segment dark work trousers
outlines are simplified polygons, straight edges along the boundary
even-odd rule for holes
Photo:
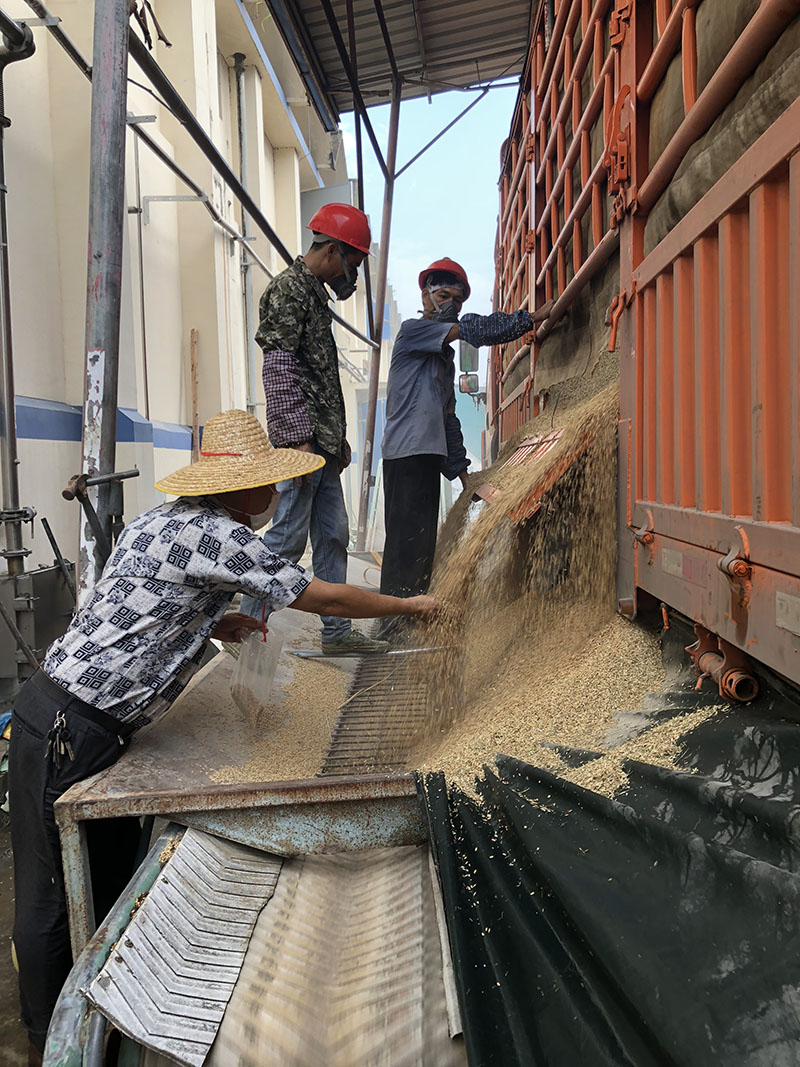
[[[15,891],[15,916],[13,937],[19,968],[21,1019],[34,1046],[43,1049],[50,1018],[62,986],[72,966],[72,961],[59,839],[52,804],[74,783],[113,764],[126,747],[118,735],[70,710],[70,706],[85,707],[40,672],[25,684],[16,700],[12,720],[8,776]],[[96,917],[99,924],[130,879],[140,833],[139,820],[135,818],[91,820],[86,823]],[[48,735],[59,709],[64,712],[75,761],[64,755],[59,768],[45,755]]]
[[[382,562],[380,592],[404,598],[426,592],[429,587],[435,551],[439,513],[440,485],[442,457],[438,455],[424,454],[398,459],[383,461],[386,535]],[[391,636],[398,627],[398,620],[384,619],[378,636]]]

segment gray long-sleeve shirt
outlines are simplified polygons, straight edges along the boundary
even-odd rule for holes
[[[446,412],[454,406],[454,384],[455,368],[453,347],[444,341],[452,328],[452,324],[422,318],[403,321],[392,351],[387,388],[386,423],[382,446],[383,459],[399,459],[414,455],[431,454],[446,457],[448,452],[445,431]]]

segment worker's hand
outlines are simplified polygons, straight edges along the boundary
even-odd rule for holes
[[[339,462],[339,468],[340,474],[349,467],[352,457],[352,451],[348,441],[344,440],[343,457]]]
[[[555,303],[555,302],[552,298],[543,305],[535,310],[531,315],[532,320],[535,322],[541,322],[546,320],[549,316]]]
[[[423,594],[404,599],[404,603],[409,609],[408,614],[427,622],[439,620],[457,619],[461,614],[461,609],[434,596]]]
[[[404,599],[404,606],[408,609],[404,613],[410,616],[418,618],[426,622],[432,621],[439,616],[442,610],[442,605],[438,598],[425,594],[411,597]]]
[[[211,633],[211,637],[221,641],[238,643],[248,637],[252,632],[262,632],[262,621],[246,614],[237,612],[235,613],[228,613],[223,616]]]
[[[312,454],[314,453],[312,442],[304,442],[302,443],[291,446],[295,451],[304,452]],[[295,480],[300,484],[311,484],[313,471],[296,479]]]

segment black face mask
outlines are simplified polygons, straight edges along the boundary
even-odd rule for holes
[[[346,300],[356,291],[357,285],[357,269],[350,267],[341,248],[340,255],[344,272],[328,283],[338,300]]]
[[[447,323],[458,323],[459,306],[455,301],[449,300],[434,312],[432,317],[436,321]]]

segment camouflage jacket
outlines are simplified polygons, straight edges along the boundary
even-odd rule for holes
[[[314,276],[301,256],[269,283],[260,301],[260,319],[256,339],[264,354],[263,378],[267,403],[267,422],[271,441],[277,447],[300,443],[312,436],[319,448],[345,460],[345,406],[339,377],[337,348],[332,334],[328,292],[323,283]]]

